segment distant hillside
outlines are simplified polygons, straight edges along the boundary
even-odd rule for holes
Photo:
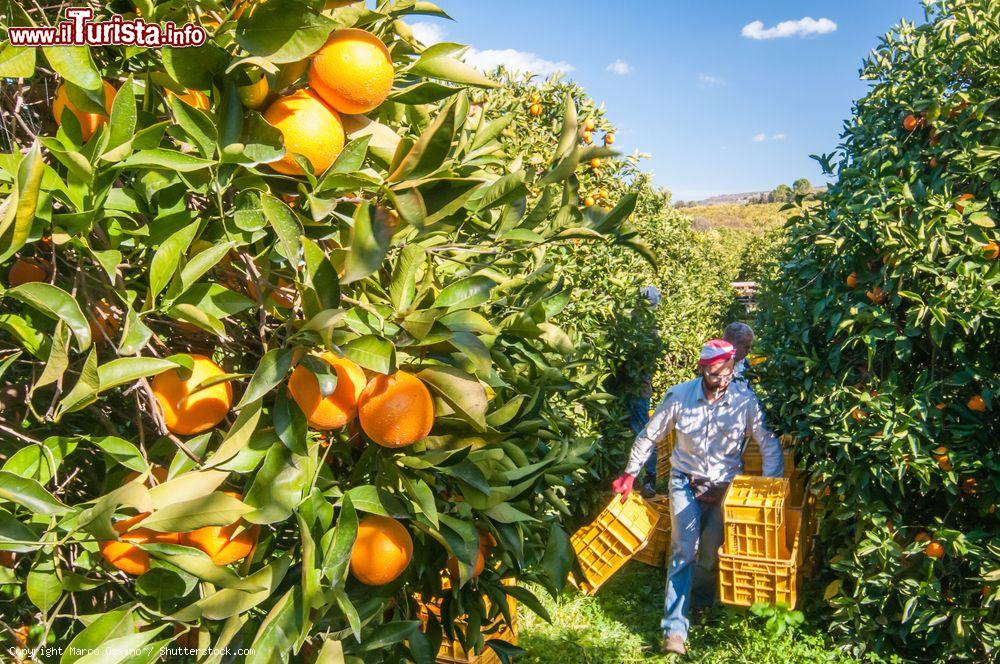
[[[704,232],[716,229],[729,229],[761,233],[783,224],[792,211],[781,212],[782,203],[751,204],[716,204],[685,207],[681,212],[692,219],[692,227],[696,230]]]
[[[706,206],[735,204],[740,205],[752,203],[758,201],[769,193],[769,191],[760,191],[731,194],[726,194],[714,196],[698,201],[677,201],[676,208],[685,207]]]

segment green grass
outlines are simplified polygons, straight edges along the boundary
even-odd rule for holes
[[[528,654],[516,659],[519,664],[633,663],[656,664],[679,661],[677,657],[660,655],[659,651],[662,635],[659,628],[664,598],[665,571],[634,562],[628,564],[593,597],[584,596],[570,588],[554,601],[538,588],[538,593],[552,618],[552,625],[525,610],[520,617],[519,644]],[[794,631],[778,636],[767,632],[764,620],[745,611],[719,606],[709,613],[701,625],[692,627],[688,643],[689,653],[683,661],[703,664],[749,662],[756,664],[774,664],[831,662],[847,664],[856,660],[834,649],[823,635],[821,627],[807,622]]]

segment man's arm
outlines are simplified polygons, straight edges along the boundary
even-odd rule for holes
[[[644,429],[636,438],[632,447],[625,473],[635,477],[638,473],[655,448],[657,442],[664,438],[674,426],[676,415],[676,399],[673,393],[669,391],[657,407]]]
[[[779,439],[768,429],[765,422],[763,409],[759,401],[751,392],[752,403],[750,410],[750,420],[749,432],[751,436],[757,443],[761,451],[762,457],[763,473],[764,477],[784,477],[784,458]]]

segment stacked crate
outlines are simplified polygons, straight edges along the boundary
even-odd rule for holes
[[[479,654],[467,651],[458,639],[451,640],[445,633],[435,660],[436,664],[501,664],[501,659],[492,648],[485,646]],[[517,645],[517,602],[512,596],[506,596],[512,623],[509,627],[501,614],[491,623],[483,628],[484,642],[497,639]],[[418,608],[417,616],[422,622],[424,632],[430,615],[433,614],[437,620],[441,620],[440,600],[425,603],[419,595],[414,595]],[[460,619],[453,622],[454,628],[463,632],[467,627],[467,621]],[[447,589],[450,584],[448,579],[443,579],[443,588]],[[505,580],[501,582],[505,585],[514,585],[514,580]],[[487,613],[490,609],[489,599],[484,597]]]
[[[674,445],[676,441],[676,429],[673,429],[661,440],[657,444],[656,476],[658,481],[668,477],[670,470],[670,459]]]
[[[661,515],[651,536],[645,546],[635,554],[633,559],[639,562],[656,567],[666,567],[669,559],[670,541],[670,527],[671,523],[669,498],[664,495],[658,495],[646,502]]]
[[[724,543],[719,552],[719,587],[721,602],[746,607],[758,602],[771,604],[784,603],[790,608],[795,606],[800,578],[801,557],[800,552],[802,511],[789,505],[790,482],[785,478],[768,478],[738,475],[731,484],[724,499],[723,512],[725,534]]]
[[[570,580],[583,594],[592,594],[650,541],[661,518],[660,512],[633,491],[629,493],[624,502],[619,495],[614,495],[608,505],[593,522],[581,528],[569,538],[578,562],[582,576],[571,575]]]

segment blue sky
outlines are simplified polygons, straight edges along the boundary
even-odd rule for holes
[[[629,153],[635,150],[651,154],[644,167],[679,200],[699,199],[715,194],[765,190],[803,176],[821,183],[820,169],[808,155],[832,151],[853,100],[863,95],[867,84],[857,77],[862,60],[888,30],[900,20],[922,21],[924,14],[919,0],[840,0],[836,2],[804,0],[623,0],[613,3],[584,0],[459,0],[440,4],[456,21],[414,17],[418,35],[472,45],[471,60],[487,65],[502,58],[543,74],[560,67],[605,106],[609,118],[619,126],[617,147]]]

